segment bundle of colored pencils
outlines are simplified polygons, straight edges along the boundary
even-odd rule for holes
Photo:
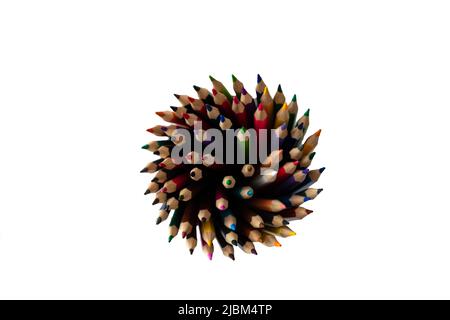
[[[199,241],[207,257],[212,260],[215,238],[224,255],[234,260],[234,247],[239,246],[245,253],[256,254],[255,242],[268,246],[282,246],[276,237],[291,237],[296,233],[288,226],[290,221],[302,219],[313,212],[301,206],[314,198],[323,190],[310,187],[319,179],[325,168],[310,170],[309,166],[313,160],[321,131],[315,132],[304,140],[309,124],[309,109],[297,119],[298,108],[296,94],[288,104],[280,85],[272,98],[262,78],[257,75],[256,96],[252,97],[241,81],[232,75],[234,95],[219,81],[210,76],[213,87],[212,91],[194,85],[198,98],[175,94],[180,105],[167,110],[155,113],[171,125],[151,127],[147,131],[163,139],[149,142],[142,147],[161,157],[150,163],[141,171],[155,174],[144,194],[155,193],[153,204],[161,204],[156,223],[159,224],[169,218],[169,242],[178,235],[185,239],[191,255]],[[242,148],[245,158],[245,164],[224,164],[215,162],[213,154],[197,154],[193,149],[184,157],[189,160],[179,164],[171,156],[172,149],[186,142],[176,134],[181,128],[190,131],[195,139],[199,139],[204,147],[208,145],[203,136],[203,132],[210,128],[217,128],[224,131],[228,129],[239,130],[236,139],[238,148]],[[251,127],[257,132],[262,129],[275,129],[275,135],[278,140],[279,149],[271,152],[265,160],[249,161],[249,149],[246,132]],[[201,124],[201,130],[193,130],[196,122]]]

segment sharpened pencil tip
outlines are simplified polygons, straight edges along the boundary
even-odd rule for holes
[[[323,188],[321,188],[317,190],[317,194],[320,194],[323,190]]]
[[[295,236],[296,234],[297,233],[293,231],[289,233],[289,236]]]
[[[152,192],[148,189],[144,192],[144,195],[146,195]]]
[[[182,238],[184,239],[186,236],[187,234],[184,230],[182,233]]]
[[[159,199],[157,197],[152,203],[152,205],[158,204],[159,203]]]
[[[257,251],[255,249],[251,249],[251,253],[255,255],[257,255]]]
[[[148,171],[148,169],[147,168],[143,168],[140,172],[140,173],[144,173]]]
[[[208,256],[209,260],[212,260],[213,254],[212,253],[208,253]]]
[[[190,254],[192,255],[194,251],[194,249],[189,249]]]
[[[216,79],[210,75],[209,74],[209,79],[212,81],[216,81]]]
[[[267,85],[264,89],[263,94],[264,95],[269,94]]]
[[[313,210],[307,209],[306,209],[305,209],[308,215],[309,214],[313,212]]]
[[[146,144],[141,147],[143,149],[149,149],[149,144]]]
[[[319,169],[319,172],[322,173],[325,169],[325,167],[323,167]]]
[[[297,100],[296,94],[295,93],[292,99],[293,102],[296,102]]]
[[[177,111],[178,107],[172,106],[170,106],[170,109],[174,110],[172,111]]]
[[[274,244],[274,246],[279,247],[283,246],[281,244],[281,242],[280,244],[277,240]]]
[[[232,244],[235,246],[237,246],[237,241],[236,240],[232,240]]]
[[[237,81],[237,78],[232,74],[231,73],[232,81],[235,82]]]
[[[236,229],[236,225],[235,224],[231,224],[230,227],[231,230],[235,231]]]
[[[169,235],[168,240],[169,244],[171,242],[174,237],[175,236]]]
[[[159,225],[162,221],[161,217],[158,217],[156,221],[156,225]]]
[[[174,95],[178,100],[180,96],[179,94],[174,94]]]
[[[193,87],[195,91],[199,91],[201,88],[199,86],[195,85],[193,85]]]
[[[288,225],[289,223],[289,221],[285,220],[284,219],[282,223],[284,224],[282,225]]]
[[[315,133],[313,134],[318,137],[319,137],[321,133],[321,129],[320,129]]]
[[[234,261],[235,261],[235,257],[234,254],[230,254],[229,257],[231,259]]]
[[[278,92],[282,93],[283,92],[281,86],[281,84],[279,84],[277,90]]]
[[[257,74],[257,81],[259,84],[262,80],[262,79],[260,75],[261,74]]]
[[[304,116],[309,116],[310,111],[309,107],[304,114]]]

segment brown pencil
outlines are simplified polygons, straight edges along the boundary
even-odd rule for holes
[[[295,208],[290,208],[282,211],[278,214],[280,215],[285,219],[289,221],[292,220],[298,220],[302,219],[313,212],[312,210],[306,209],[302,207],[293,207]]]
[[[278,212],[286,208],[286,207],[283,203],[278,200],[274,199],[268,199],[254,198],[248,200],[249,205],[257,209],[272,212]]]

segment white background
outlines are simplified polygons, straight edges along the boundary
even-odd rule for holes
[[[2,1],[0,5],[0,132],[1,136],[0,197],[0,298],[132,298],[143,299],[268,298],[305,299],[324,298],[450,298],[450,216],[448,191],[450,80],[449,1],[279,1]],[[313,167],[327,166],[318,185],[326,190],[306,207],[316,210],[311,216],[294,224],[298,236],[283,241],[283,248],[261,248],[257,257],[238,252],[234,263],[216,250],[214,261],[208,261],[199,247],[191,257],[179,237],[167,244],[167,223],[156,227],[157,207],[151,207],[152,197],[142,196],[150,177],[138,172],[153,157],[139,147],[152,138],[145,130],[158,122],[153,112],[177,103],[171,93],[193,93],[192,84],[210,87],[209,73],[231,86],[231,72],[253,90],[259,72],[273,93],[280,82],[288,98],[296,92],[302,110],[311,107],[311,132],[322,127],[323,131]]]

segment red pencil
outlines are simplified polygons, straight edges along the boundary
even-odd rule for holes
[[[262,104],[260,103],[254,115],[254,127],[256,131],[259,131],[261,129],[267,129],[268,127],[269,122],[268,115]]]
[[[232,109],[235,115],[235,118],[237,123],[239,127],[243,127],[247,128],[247,115],[245,110],[245,106],[240,102],[236,96],[233,99]]]
[[[184,120],[179,118],[176,112],[166,111],[157,111],[159,112],[154,112],[165,121],[171,123],[182,125],[186,125],[185,124]]]

